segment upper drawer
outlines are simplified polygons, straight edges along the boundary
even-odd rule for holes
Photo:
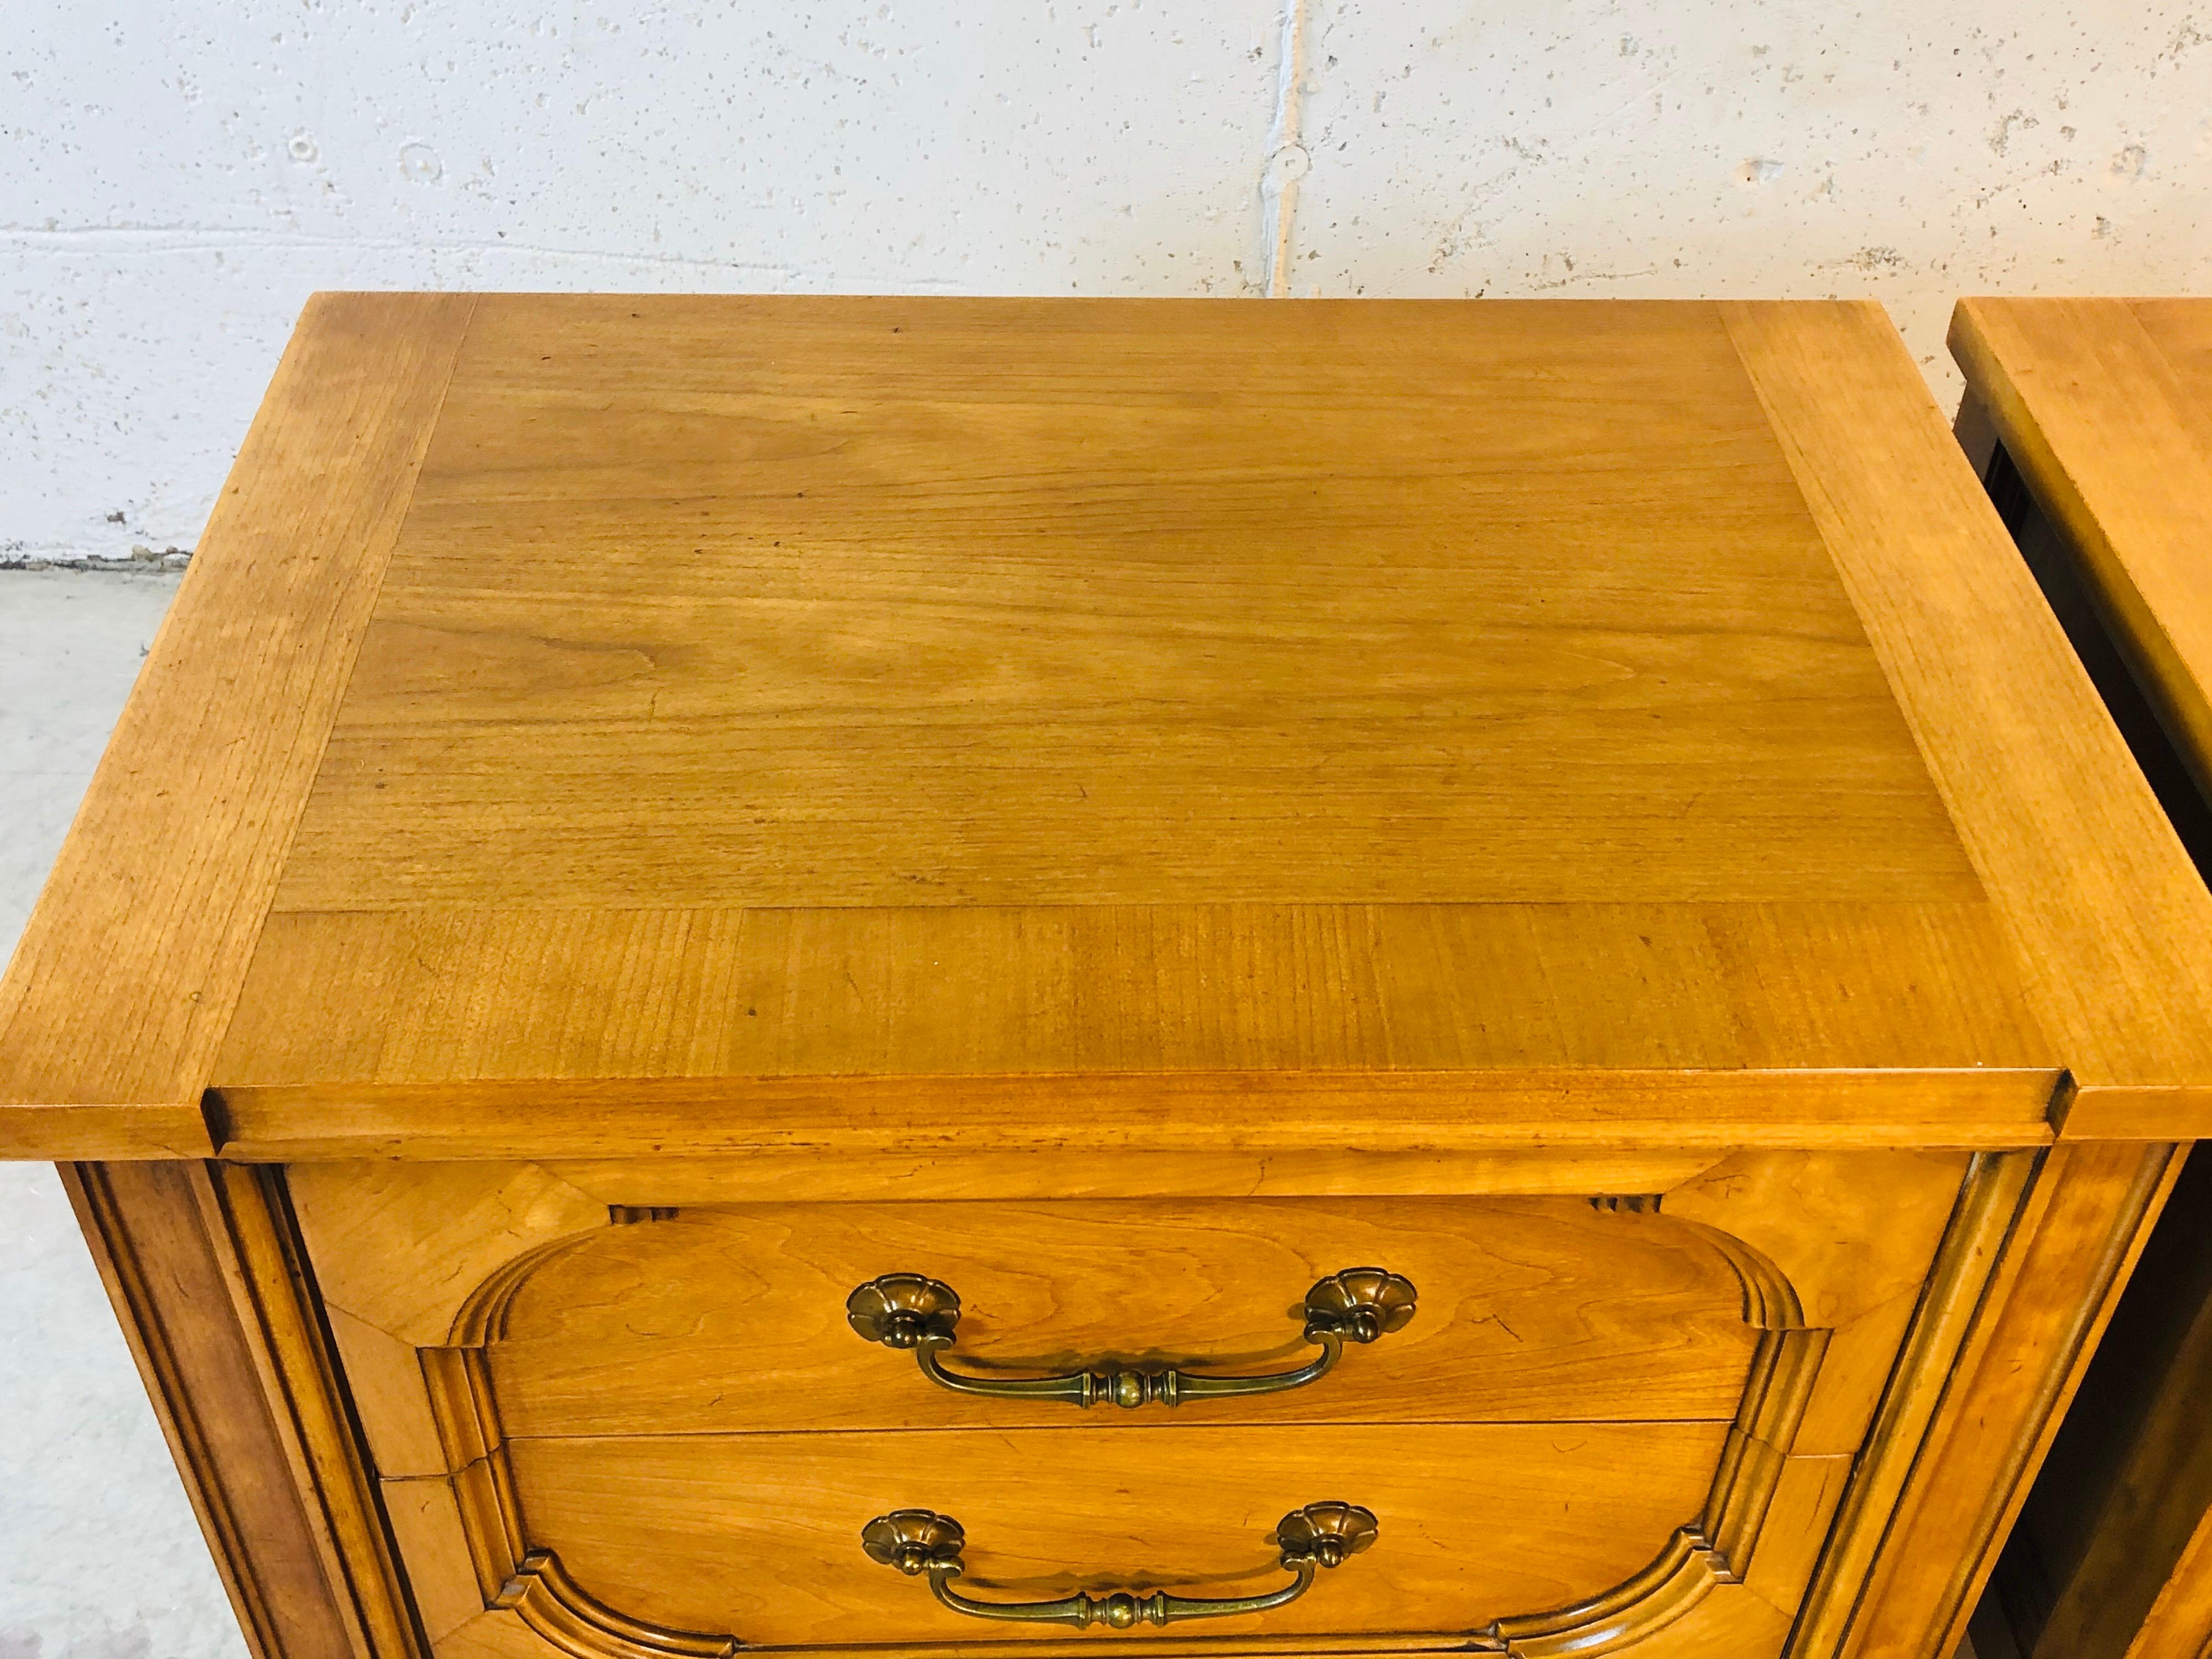
[[[1322,1352],[1306,1339],[1304,1304],[1318,1280],[1346,1269],[1381,1268],[1409,1282],[1417,1298],[1411,1320],[1369,1342],[1349,1341],[1328,1373],[1283,1392],[1182,1401],[1176,1418],[1215,1421],[1728,1419],[1736,1410],[1758,1336],[1743,1321],[1744,1289],[1719,1248],[1695,1227],[1666,1216],[1603,1210],[1585,1199],[745,1205],[689,1209],[651,1224],[605,1228],[549,1254],[514,1288],[488,1354],[506,1431],[515,1437],[694,1433],[790,1429],[1062,1426],[1079,1419],[1071,1402],[960,1394],[923,1374],[911,1352],[865,1339],[848,1315],[854,1291],[884,1275],[918,1275],[957,1295],[954,1342],[936,1356],[945,1371],[986,1380],[1131,1370],[1262,1376],[1298,1370]],[[1162,1420],[1161,1405],[1126,1412],[1103,1402],[1080,1419],[1093,1424]]]

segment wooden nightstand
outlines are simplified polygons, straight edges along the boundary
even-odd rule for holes
[[[2212,872],[2212,300],[1967,300],[1955,315],[1952,341],[1972,386],[1965,420],[1996,441],[1988,474],[1991,494],[2198,868]],[[2008,1640],[2032,1659],[2192,1659],[2212,1648],[2212,1169],[2201,1155],[2183,1175],[2004,1554],[1990,1595],[1991,1649]]]
[[[2212,906],[1879,308],[1871,305],[1243,303],[342,295],[309,308],[0,995],[0,1135],[15,1155],[62,1160],[254,1644],[264,1655],[637,1659],[764,1647],[965,1656],[1137,1640],[1175,1654],[1926,1655],[1948,1650],[2176,1166],[2173,1144],[2212,1124]]]

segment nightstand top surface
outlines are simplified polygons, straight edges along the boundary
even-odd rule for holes
[[[2063,1068],[2085,1088],[2192,1099],[2212,1079],[2212,1008],[2149,982],[2152,960],[2205,971],[2172,938],[2212,916],[1881,313],[1869,307],[349,295],[311,306],[1,998],[0,1096],[101,1124],[209,1097],[210,1135],[252,1155],[295,1155],[333,1115],[332,1146],[495,1151],[525,1095],[606,1120],[642,1098],[674,1124],[811,1101],[832,1117],[887,1087],[932,1099],[993,1089],[1054,1119],[1099,1089],[1140,1115],[1186,1087],[1218,1118],[1255,1090],[1432,1091],[1431,1112],[1475,1092],[1645,1079],[1686,1121],[1897,1119],[1887,1079],[1923,1073],[1917,1111],[1978,1144],[2035,1138]],[[1715,1103],[1749,1073],[1787,1075],[1771,1095]],[[88,1006],[130,1041],[88,1052]],[[179,817],[164,863],[145,815]]]
[[[2175,737],[2212,790],[2212,299],[1976,299],[1962,301],[1954,324],[1954,349],[2014,460],[2065,532],[2067,544],[2162,698]]]

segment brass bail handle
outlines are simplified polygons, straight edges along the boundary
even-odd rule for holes
[[[1177,1368],[1085,1370],[1040,1377],[982,1376],[951,1370],[943,1364],[940,1355],[953,1346],[962,1304],[957,1292],[943,1282],[916,1273],[888,1273],[856,1287],[847,1298],[847,1319],[859,1336],[893,1349],[912,1350],[921,1370],[936,1384],[956,1392],[995,1397],[1062,1401],[1086,1407],[1104,1401],[1129,1408],[1153,1401],[1173,1407],[1188,1401],[1275,1393],[1303,1387],[1328,1373],[1339,1362],[1345,1341],[1368,1344],[1408,1324],[1416,1311],[1416,1290],[1409,1280],[1380,1267],[1344,1269],[1320,1279],[1307,1294],[1302,1310],[1304,1340],[1320,1346],[1322,1353],[1304,1366],[1258,1376],[1190,1375]]]
[[[1293,1575],[1291,1582],[1278,1589],[1245,1597],[1214,1599],[1118,1590],[1097,1597],[1081,1592],[1052,1601],[1010,1603],[982,1601],[963,1595],[951,1586],[963,1569],[964,1530],[956,1519],[926,1510],[900,1510],[876,1518],[861,1531],[862,1547],[870,1559],[912,1577],[926,1574],[935,1599],[955,1613],[988,1620],[1068,1624],[1082,1629],[1096,1622],[1117,1630],[1185,1620],[1261,1613],[1294,1601],[1311,1587],[1318,1569],[1333,1568],[1373,1543],[1380,1529],[1375,1515],[1362,1506],[1340,1502],[1312,1503],[1283,1517],[1271,1539],[1279,1547],[1280,1565]]]

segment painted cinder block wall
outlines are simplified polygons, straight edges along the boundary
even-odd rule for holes
[[[0,558],[189,549],[302,297],[319,286],[380,286],[1224,295],[1872,295],[1887,302],[1941,395],[1956,399],[1941,331],[1960,291],[2185,290],[2204,285],[2212,228],[2212,3],[2192,0],[6,0],[0,46]]]
[[[1944,402],[1958,395],[1941,335],[1961,291],[2203,291],[2212,276],[2212,0],[4,0],[0,4],[0,949],[10,945],[173,583],[146,567],[191,549],[302,300],[318,287],[404,287],[1248,295],[1871,295],[1886,301]],[[52,1172],[0,1167],[0,1659],[231,1659],[244,1650]],[[74,574],[22,567],[131,560],[138,574]]]

